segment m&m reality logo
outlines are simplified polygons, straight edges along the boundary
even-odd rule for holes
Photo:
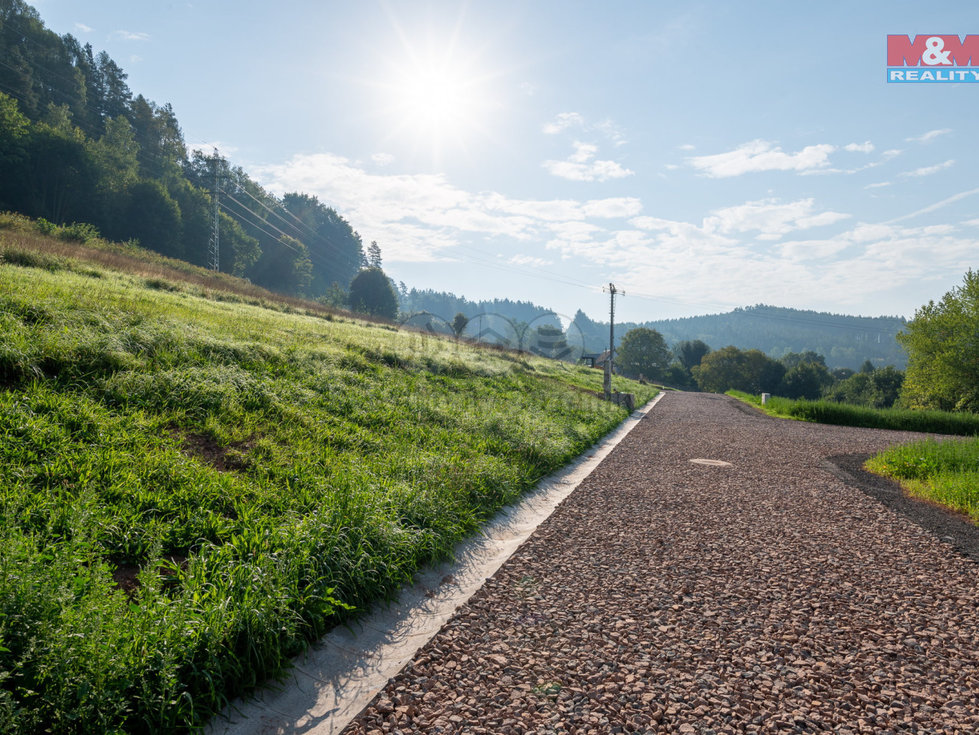
[[[957,35],[930,35],[918,34],[913,39],[907,35],[887,35],[887,82],[892,83],[979,83],[979,35],[967,35],[962,38]]]

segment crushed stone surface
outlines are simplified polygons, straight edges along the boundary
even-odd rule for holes
[[[658,405],[343,732],[347,735],[387,733],[741,733],[746,732],[979,733],[979,566],[905,516],[896,513],[826,469],[826,457],[875,451],[918,435],[774,420],[720,395],[669,393]],[[732,466],[694,463],[690,459],[716,459]]]

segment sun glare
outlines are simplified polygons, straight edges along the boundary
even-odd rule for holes
[[[444,69],[422,69],[405,76],[398,85],[395,102],[396,108],[407,117],[406,122],[420,133],[446,134],[470,123],[469,118],[477,101],[468,98],[467,84],[464,80]]]
[[[480,67],[480,51],[473,49],[462,50],[457,31],[442,39],[429,34],[420,42],[399,28],[402,45],[400,58],[386,58],[379,80],[374,86],[379,96],[380,117],[386,142],[405,145],[416,154],[430,153],[436,160],[457,152],[466,153],[480,137],[491,137],[492,118],[497,106],[493,89],[493,76]]]

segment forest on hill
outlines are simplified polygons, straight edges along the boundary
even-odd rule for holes
[[[733,309],[727,313],[636,323],[624,323],[615,325],[617,345],[630,328],[643,327],[657,330],[670,345],[689,340],[700,340],[716,350],[730,345],[743,349],[758,349],[776,360],[790,353],[811,351],[824,355],[828,368],[849,368],[857,371],[866,360],[878,367],[890,365],[903,369],[907,361],[905,351],[897,341],[896,335],[905,328],[906,320],[900,317],[861,317],[761,305]],[[579,311],[573,323],[581,332],[587,350],[596,352],[607,348],[609,326],[607,322],[595,322]]]
[[[201,266],[213,266],[211,239],[215,213],[219,223],[219,269],[278,292],[320,298],[336,284],[345,289],[366,262],[362,240],[343,217],[312,196],[296,192],[277,198],[221,156],[188,150],[172,106],[160,105],[129,89],[126,72],[104,51],[98,53],[69,34],[60,36],[46,28],[36,10],[21,0],[0,0],[0,211],[10,210],[59,224],[86,223],[111,240],[134,241],[151,250]]]

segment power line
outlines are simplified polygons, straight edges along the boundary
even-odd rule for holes
[[[344,252],[341,248],[303,222],[290,212],[280,202],[279,206],[291,216],[297,222],[304,227],[313,238],[333,251],[336,256],[345,260],[350,264],[355,264],[359,266],[360,261],[349,254]],[[256,202],[271,214],[276,216],[286,226],[292,228],[296,235],[303,239],[307,239],[296,226],[287,220],[256,197],[244,187],[237,187],[240,191],[244,193]]]

